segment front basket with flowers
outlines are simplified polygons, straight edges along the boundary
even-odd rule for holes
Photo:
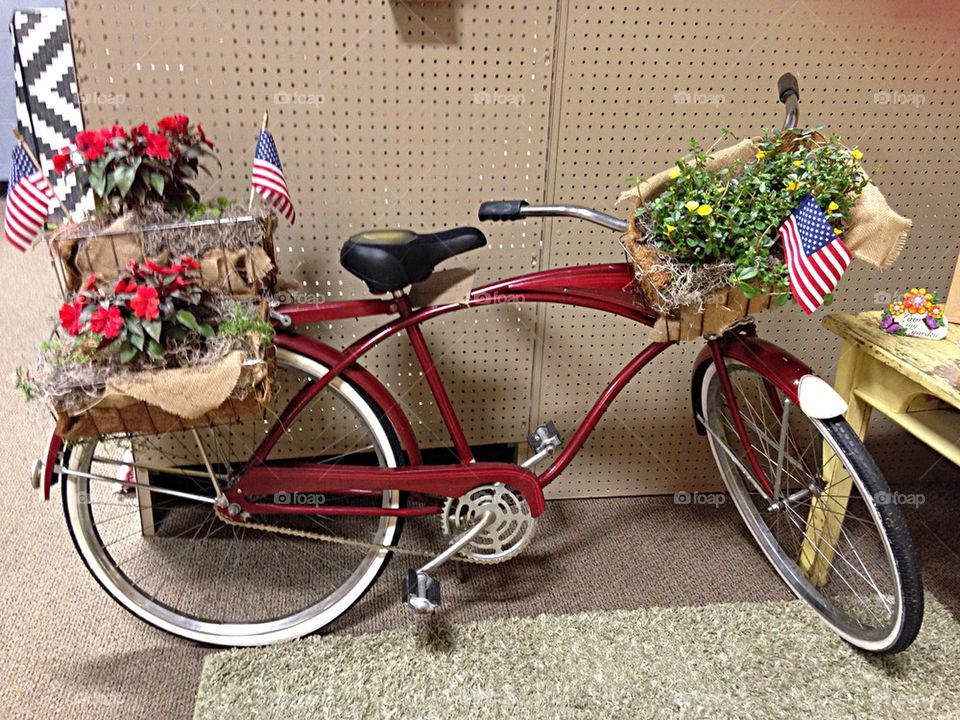
[[[834,232],[850,245],[864,229],[859,219],[868,214],[881,225],[877,238],[891,238],[885,259],[897,253],[911,222],[891,211],[860,166],[861,151],[844,147],[836,136],[827,138],[816,129],[768,132],[761,137],[741,141],[715,153],[692,141],[691,152],[673,167],[643,182],[635,179],[636,186],[622,195],[633,199],[634,207],[624,245],[636,271],[636,286],[643,303],[660,315],[652,333],[656,340],[684,340],[723,331],[764,310],[788,303],[792,298],[784,249],[780,233],[783,223],[811,195]],[[833,301],[828,292],[823,304]]]
[[[57,172],[74,172],[92,194],[96,207],[83,223],[68,223],[53,234],[52,244],[60,258],[66,298],[59,310],[57,328],[29,370],[18,370],[18,385],[30,397],[42,397],[56,414],[58,435],[67,440],[118,433],[160,433],[229,422],[258,410],[271,394],[274,372],[273,333],[266,295],[276,278],[271,237],[273,215],[236,212],[226,200],[205,205],[191,183],[212,157],[212,145],[199,125],[191,125],[183,115],[163,118],[154,129],[142,124],[126,130],[118,126],[80,133],[73,148],[66,148],[54,159]]]

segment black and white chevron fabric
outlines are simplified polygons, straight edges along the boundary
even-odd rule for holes
[[[84,194],[74,175],[57,176],[53,169],[52,158],[61,148],[71,143],[77,132],[84,129],[66,11],[62,9],[15,11],[10,28],[13,37],[16,90],[16,114],[19,128],[30,148],[40,161],[54,191],[71,212],[88,210],[93,204]]]

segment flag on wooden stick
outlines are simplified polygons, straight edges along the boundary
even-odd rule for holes
[[[9,243],[21,251],[27,250],[37,238],[49,213],[50,204],[55,196],[42,170],[36,166],[22,145],[17,145],[12,152],[12,164],[9,177],[9,185],[4,214],[4,234]]]
[[[260,132],[256,148],[252,173],[252,186],[266,201],[272,205],[293,225],[295,218],[295,213],[288,189],[277,149],[271,133],[264,128]]]
[[[815,198],[808,194],[780,228],[791,291],[801,308],[808,314],[812,314],[824,301],[825,297],[833,291],[851,260],[851,256],[839,235],[835,231]]]

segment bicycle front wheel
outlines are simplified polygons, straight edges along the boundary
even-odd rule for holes
[[[857,648],[876,653],[894,653],[911,645],[919,630],[923,612],[922,585],[917,560],[905,522],[884,478],[859,439],[842,417],[822,420],[807,416],[759,371],[740,363],[726,362],[737,410],[749,440],[749,450],[738,434],[733,413],[713,363],[706,372],[702,388],[702,406],[712,452],[738,511],[767,558],[797,597],[809,604],[838,635]]]
[[[368,508],[400,508],[400,493],[392,490],[344,497],[324,496],[319,493],[287,493],[266,499],[281,504],[321,506],[319,513],[253,516],[250,521],[276,529],[264,530],[225,524],[214,512],[215,491],[204,460],[207,455],[220,484],[229,487],[240,467],[298,389],[321,378],[329,369],[310,358],[281,349],[277,353],[277,392],[266,412],[235,423],[197,431],[205,448],[201,451],[192,432],[105,436],[71,445],[61,459],[61,481],[65,516],[78,552],[97,581],[124,608],[155,627],[187,639],[222,646],[261,645],[300,637],[325,627],[349,609],[377,579],[400,536],[400,521],[398,517],[322,515],[322,505],[362,505]],[[395,466],[403,462],[396,434],[383,412],[361,389],[345,378],[337,378],[305,405],[266,459],[268,466],[287,462]],[[365,546],[320,541],[296,532],[307,531],[363,542]],[[110,479],[119,477],[138,483],[135,491],[111,485]]]

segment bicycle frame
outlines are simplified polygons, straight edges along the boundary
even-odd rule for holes
[[[270,495],[277,492],[367,493],[380,489],[395,489],[436,497],[458,497],[478,485],[493,482],[506,482],[524,494],[535,517],[543,511],[543,490],[570,464],[615,398],[636,374],[673,342],[653,342],[646,346],[611,380],[562,451],[542,473],[500,463],[476,463],[457,415],[443,385],[420,327],[424,322],[458,310],[498,304],[535,302],[567,305],[612,313],[652,327],[657,315],[637,304],[632,288],[633,268],[625,262],[548,270],[493,283],[473,290],[466,303],[440,305],[414,309],[404,293],[388,299],[371,299],[319,304],[295,304],[280,306],[276,312],[290,320],[290,326],[349,318],[388,315],[398,316],[362,337],[332,358],[328,352],[311,351],[309,343],[298,342],[297,334],[278,333],[276,343],[281,347],[292,347],[331,367],[327,375],[302,387],[283,410],[241,473],[238,483],[227,496],[252,513],[313,512],[320,514],[350,514],[358,508],[324,506],[314,509],[245,501],[245,497]],[[401,331],[406,331],[460,463],[440,466],[397,468],[348,467],[324,464],[267,466],[264,461],[295,417],[332,379],[347,371],[370,350]],[[436,503],[421,507],[382,510],[382,514],[399,515],[431,514],[442,510]]]

